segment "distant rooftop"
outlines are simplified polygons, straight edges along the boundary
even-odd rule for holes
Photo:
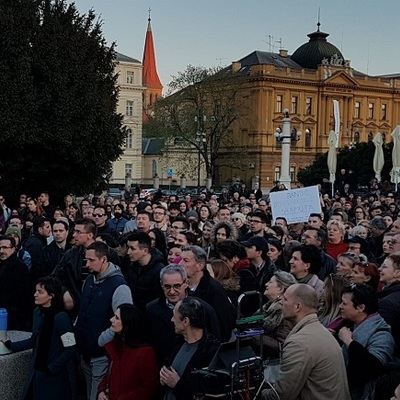
[[[145,155],[160,155],[164,146],[164,141],[163,139],[153,138],[143,138],[142,141],[142,154]]]
[[[137,63],[141,64],[142,63],[138,60],[125,55],[121,53],[116,52],[116,59],[117,61],[126,62]]]

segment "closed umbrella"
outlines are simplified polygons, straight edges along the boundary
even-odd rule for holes
[[[397,193],[397,188],[398,184],[400,181],[400,125],[398,125],[394,130],[391,135],[393,138],[392,162],[392,169],[390,173],[391,177],[391,182],[395,184],[395,190]]]
[[[334,196],[334,185],[336,173],[337,165],[337,160],[336,143],[337,137],[334,131],[331,131],[329,135],[328,140],[329,149],[327,162],[328,168],[330,175],[330,179],[329,179],[332,184],[332,199]]]
[[[379,183],[380,181],[381,183],[381,172],[383,168],[384,164],[383,142],[383,138],[381,133],[379,131],[374,138],[373,142],[375,146],[375,149],[373,161],[373,168],[375,173],[375,177]]]

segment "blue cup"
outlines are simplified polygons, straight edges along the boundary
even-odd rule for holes
[[[0,308],[0,330],[7,331],[7,327],[8,315],[7,310],[3,308]]]

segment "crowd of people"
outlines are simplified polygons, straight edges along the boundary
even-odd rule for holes
[[[261,392],[264,399],[391,399],[400,380],[400,205],[393,191],[385,191],[374,183],[369,194],[357,195],[344,178],[333,199],[321,191],[320,198],[322,213],[311,214],[305,223],[288,224],[284,215],[272,215],[270,201],[257,186],[251,190],[240,184],[218,195],[205,191],[195,197],[166,195],[159,191],[140,200],[139,193],[128,191],[121,200],[101,196],[84,198],[78,204],[72,195],[66,195],[62,207],[53,206],[48,192],[41,192],[37,198],[22,193],[12,208],[0,193],[0,308],[7,308],[9,330],[32,331],[31,339],[20,342],[4,342],[13,351],[35,348],[25,399],[110,399],[192,399],[194,394],[189,375],[192,370],[207,367],[221,343],[235,340],[235,326],[239,295],[254,290],[264,294],[262,309],[257,300],[247,299],[239,309],[243,316],[263,315],[263,336],[253,338],[255,351],[262,345],[267,368],[272,360],[277,360],[278,370],[276,382]]]

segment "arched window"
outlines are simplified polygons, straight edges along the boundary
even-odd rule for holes
[[[360,141],[360,135],[359,131],[356,131],[354,135],[354,141],[355,143],[359,143]]]
[[[157,170],[157,161],[153,159],[152,162],[152,175],[153,177],[157,175],[158,175]]]

